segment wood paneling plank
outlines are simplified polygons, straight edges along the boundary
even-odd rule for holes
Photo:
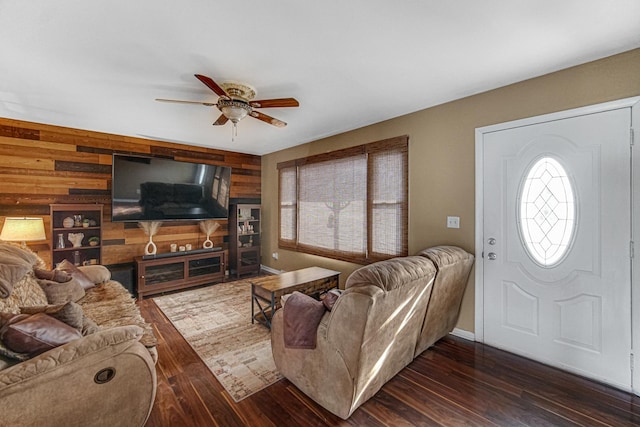
[[[98,163],[100,155],[89,153],[80,153],[75,151],[69,151],[37,147],[32,147],[28,144],[12,145],[5,144],[0,146],[0,155],[4,155],[24,157],[29,157],[37,155],[37,157],[42,159],[76,161],[91,163]],[[34,151],[34,148],[38,150]]]
[[[24,139],[35,140],[39,140],[39,131],[35,129],[31,129],[12,126],[6,125],[0,125],[0,135],[8,137],[14,137]]]
[[[55,170],[58,171],[85,172],[89,173],[111,175],[111,165],[103,165],[94,163],[74,162],[67,161],[61,160],[55,160]]]
[[[39,170],[54,171],[54,161],[49,159],[45,159],[0,155],[0,167],[4,167],[12,169],[22,168],[27,169],[34,169]]]
[[[73,152],[77,151],[75,145],[66,144],[62,143],[55,143],[43,141],[33,140],[27,140],[19,138],[0,137],[0,145],[4,145],[33,148],[53,150],[58,151]]]

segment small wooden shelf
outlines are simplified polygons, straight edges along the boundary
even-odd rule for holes
[[[261,206],[253,204],[237,204],[231,206],[230,210],[229,227],[229,263],[230,273],[234,274],[238,277],[243,274],[257,274],[260,272],[261,258]],[[246,231],[250,229],[253,231]]]
[[[51,243],[52,265],[54,267],[65,259],[74,264],[100,264],[102,260],[102,229],[103,219],[102,215],[103,209],[103,204],[50,204],[51,234]],[[82,226],[63,227],[64,219],[68,217],[74,217],[74,215],[80,215],[83,220],[87,219],[95,223],[96,225],[86,227]],[[68,238],[69,233],[80,233],[84,234],[81,247],[73,247]],[[97,237],[100,243],[94,246],[88,245],[88,238]],[[64,248],[59,248],[59,235],[62,235],[65,246]]]
[[[101,247],[100,245],[97,245],[93,246],[85,246],[77,247],[61,248],[63,249],[58,248],[54,248],[52,252],[65,252],[79,250],[98,249],[102,248]]]

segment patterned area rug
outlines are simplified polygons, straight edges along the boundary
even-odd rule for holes
[[[272,355],[270,341],[270,331],[259,323],[251,324],[251,286],[249,281],[241,280],[233,282],[223,283],[154,298],[155,302],[209,368],[231,396],[237,402],[270,385],[282,378],[275,366]]]

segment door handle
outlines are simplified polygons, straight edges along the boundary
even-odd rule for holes
[[[497,257],[496,253],[490,252],[488,255],[488,259],[491,260],[496,260],[497,258]]]

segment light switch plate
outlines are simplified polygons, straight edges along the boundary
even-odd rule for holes
[[[450,228],[460,228],[460,218],[456,216],[448,216],[447,219],[447,227]]]

